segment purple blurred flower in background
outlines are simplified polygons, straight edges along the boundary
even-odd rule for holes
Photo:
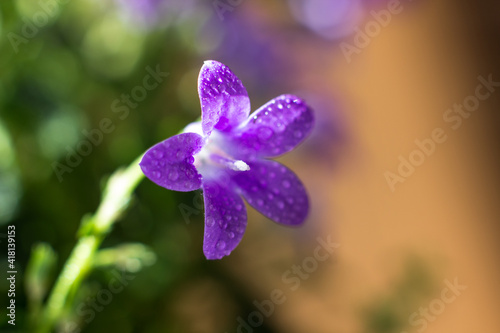
[[[289,50],[283,47],[285,35],[276,27],[249,14],[244,11],[230,14],[223,22],[213,16],[211,25],[212,32],[222,36],[220,44],[212,54],[214,58],[220,59],[225,63],[231,62],[238,70],[239,75],[246,78],[246,86],[255,91],[268,93],[277,87],[283,90],[283,85],[290,81],[294,66],[291,56],[285,52]]]
[[[242,195],[251,206],[269,218],[284,225],[300,225],[305,219],[309,210],[308,196],[303,185],[293,172],[277,162],[267,159],[289,152],[307,137],[312,130],[314,121],[312,110],[300,99],[292,95],[282,95],[268,102],[250,116],[250,101],[246,90],[239,79],[227,66],[215,61],[206,61],[200,72],[198,86],[202,112],[201,121],[188,125],[183,132],[155,145],[146,152],[140,164],[142,170],[147,177],[157,184],[170,190],[183,191],[203,190],[205,210],[205,232],[203,250],[207,259],[219,259],[231,253],[241,240],[247,224],[247,215]]]
[[[318,163],[323,163],[332,168],[336,165],[338,158],[341,154],[348,143],[348,134],[342,114],[339,110],[341,110],[345,107],[339,101],[330,94],[319,94],[318,91],[312,93],[305,90],[300,92],[300,95],[307,99],[309,105],[313,106],[315,111],[315,126],[308,139],[304,144],[304,149],[300,151],[307,156],[307,160],[312,158]]]
[[[124,19],[139,27],[146,29],[151,29],[160,26],[166,26],[170,24],[175,20],[181,20],[185,17],[191,14],[197,2],[196,0],[185,0],[181,1],[163,0],[114,0],[117,4],[123,15]]]
[[[321,36],[330,39],[337,39],[349,34],[353,33],[355,27],[363,18],[366,6],[380,3],[382,0],[289,0],[288,4],[293,15],[299,22]]]

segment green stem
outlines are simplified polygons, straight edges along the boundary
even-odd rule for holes
[[[118,170],[112,174],[106,184],[101,202],[95,214],[88,217],[84,217],[78,235],[79,239],[66,262],[50,294],[39,325],[37,325],[36,332],[41,333],[51,332],[55,324],[57,324],[63,314],[70,291],[78,288],[92,266],[94,256],[102,241],[109,232],[116,221],[128,206],[133,192],[144,176],[138,165],[143,156],[139,156],[128,168]]]

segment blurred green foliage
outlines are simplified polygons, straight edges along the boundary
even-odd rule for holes
[[[16,261],[20,274],[17,289],[17,321],[21,327],[28,322],[28,308],[36,314],[75,243],[80,220],[86,214],[95,210],[100,201],[103,181],[113,170],[130,163],[151,145],[176,133],[198,116],[199,110],[181,101],[178,88],[183,81],[183,100],[197,101],[196,77],[186,80],[182,75],[198,70],[202,62],[193,42],[187,43],[186,34],[196,26],[194,17],[145,29],[124,18],[119,4],[112,1],[99,2],[83,0],[59,1],[32,1],[20,0],[0,2],[1,32],[0,77],[0,222],[4,231],[8,223],[16,225],[17,236]],[[107,332],[111,327],[122,332],[130,332],[137,326],[147,331],[155,331],[154,327],[166,327],[174,320],[167,315],[154,316],[155,312],[169,304],[169,290],[173,291],[193,264],[202,261],[202,214],[192,217],[192,223],[186,225],[178,208],[179,203],[192,201],[192,193],[183,194],[163,190],[145,181],[137,191],[138,201],[148,205],[135,204],[106,239],[95,263],[96,267],[82,289],[74,291],[75,307],[106,284],[110,273],[126,269],[136,276],[134,283],[117,295],[105,308],[105,314],[84,325],[84,332]],[[134,107],[129,107],[127,117],[112,110],[113,102],[142,84],[149,66],[171,74]],[[114,130],[104,134],[101,143],[91,146],[91,152],[59,177],[54,168],[56,162],[68,167],[67,159],[88,138],[84,134],[98,128],[105,117],[111,121]],[[67,322],[83,323],[81,318],[68,309]],[[198,16],[210,16],[209,7],[203,5],[195,9]],[[57,331],[72,331],[62,325]],[[6,326],[6,317],[1,317],[0,324]],[[3,291],[7,285],[4,279],[0,284]],[[6,252],[2,251],[0,260],[5,261]],[[6,302],[6,294],[2,293],[0,300]]]

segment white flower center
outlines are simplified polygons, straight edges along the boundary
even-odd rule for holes
[[[214,130],[208,138],[206,138],[206,141],[200,152],[194,155],[195,160],[194,165],[198,170],[202,170],[209,166],[216,166],[223,169],[225,168],[237,171],[247,171],[251,169],[248,164],[241,160],[237,160],[228,154],[220,147],[220,143],[223,142],[222,135],[218,133]],[[188,125],[183,132],[192,132],[203,136],[201,128],[201,122],[196,122]]]

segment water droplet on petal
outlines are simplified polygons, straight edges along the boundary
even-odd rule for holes
[[[179,177],[179,175],[177,171],[173,170],[171,171],[170,171],[168,176],[169,180],[174,181],[176,181]]]
[[[224,250],[226,248],[226,244],[225,241],[221,240],[216,244],[217,249],[220,250]]]
[[[154,153],[155,158],[159,159],[163,158],[164,154],[161,150],[155,150]]]
[[[290,188],[291,185],[289,181],[287,180],[283,180],[282,185],[283,187],[287,189]]]
[[[235,205],[237,206],[235,207],[237,211],[241,211],[242,207],[242,205],[238,204],[239,205]]]
[[[184,156],[184,152],[182,150],[178,150],[176,154],[176,158],[179,160],[182,160]]]
[[[271,193],[268,194],[268,199],[271,200],[274,198],[274,195]]]
[[[258,138],[262,141],[268,140],[274,133],[274,132],[271,128],[267,127],[263,127],[258,130]]]
[[[297,130],[294,132],[294,136],[298,139],[302,138],[303,135],[301,131]]]
[[[228,225],[228,223],[222,220],[220,221],[219,222],[219,226],[223,229],[227,229]]]
[[[277,206],[281,209],[283,209],[285,205],[284,204],[282,201],[278,201],[277,204]]]
[[[225,218],[227,221],[231,221],[232,220],[232,216],[228,215],[226,215]]]
[[[154,171],[153,173],[153,177],[158,179],[159,178],[162,176],[161,172],[157,171]]]
[[[189,164],[193,164],[195,159],[193,156],[188,156],[190,157],[186,158],[186,162]]]
[[[233,232],[229,232],[228,235],[229,238],[232,239],[236,236],[235,235]]]
[[[206,222],[206,226],[209,227],[213,227],[215,223],[215,220],[212,218],[207,218]]]
[[[263,201],[262,199],[258,199],[257,202],[258,206],[262,206],[264,202]]]

